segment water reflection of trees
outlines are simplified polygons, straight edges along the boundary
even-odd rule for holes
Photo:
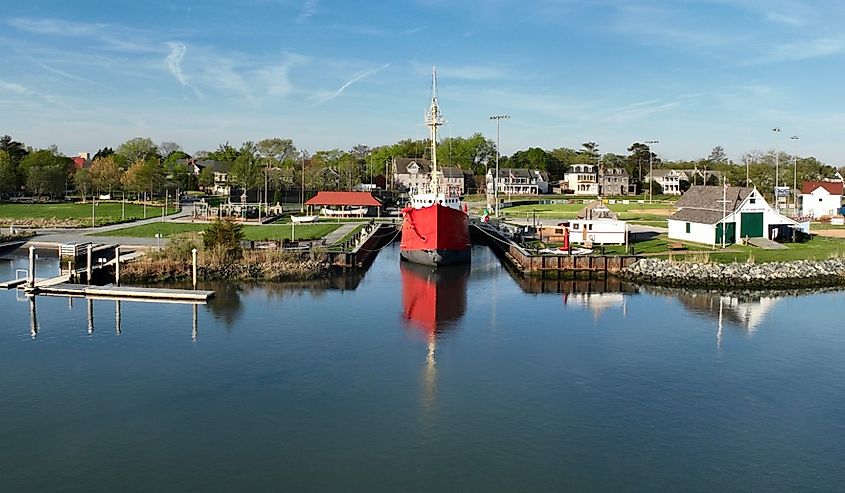
[[[307,294],[315,298],[324,297],[330,291],[342,291],[357,289],[366,272],[357,270],[342,275],[305,281],[273,282],[275,283],[214,281],[204,282],[201,287],[205,289],[213,290],[215,294],[209,301],[207,305],[213,315],[223,321],[226,326],[230,327],[240,318],[243,307],[241,300],[241,295],[248,295],[254,292],[259,292],[268,299],[277,299],[290,296],[299,297]]]

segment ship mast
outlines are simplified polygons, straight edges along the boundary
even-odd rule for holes
[[[432,98],[430,107],[426,114],[425,119],[426,126],[430,127],[431,135],[431,169],[430,192],[436,196],[439,192],[439,180],[437,170],[437,156],[436,152],[437,138],[437,128],[445,123],[445,119],[440,111],[437,98],[436,73],[436,67],[432,68]]]

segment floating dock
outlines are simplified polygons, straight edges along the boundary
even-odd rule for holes
[[[69,296],[104,299],[147,301],[187,303],[204,303],[214,295],[214,291],[197,290],[135,287],[109,285],[101,286],[83,285],[64,282],[49,285],[37,284],[33,287],[28,286],[23,289],[27,294],[38,295]]]

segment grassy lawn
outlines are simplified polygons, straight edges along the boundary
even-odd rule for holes
[[[58,225],[78,226],[83,227],[91,225],[92,203],[84,203],[28,204],[0,204],[0,224],[23,224],[29,222],[54,222]],[[119,202],[99,202],[94,207],[94,213],[97,225],[113,224],[121,221],[123,204]],[[125,208],[125,220],[140,219],[144,217],[144,205],[126,203]],[[161,215],[162,207],[146,206],[146,217],[156,217]],[[167,212],[172,213],[178,210],[173,207],[169,207]]]
[[[146,237],[154,237],[156,233],[160,233],[165,237],[188,232],[198,232],[206,229],[204,224],[162,222],[123,228],[99,234],[105,236]],[[244,226],[245,240],[268,240],[291,239],[291,224],[274,224],[261,226]],[[336,223],[320,223],[316,224],[300,225],[295,226],[296,240],[308,240],[322,238],[339,227]]]
[[[754,247],[738,245],[734,245],[729,248],[732,252],[721,252],[717,250],[710,254],[710,259],[719,262],[744,262],[750,258],[755,262],[791,261],[796,260],[824,260],[836,256],[845,256],[845,240],[836,238],[814,236],[811,240],[805,243],[785,244],[787,250],[765,250]]]
[[[665,233],[643,241],[632,242],[636,254],[645,254],[683,260],[701,261],[707,259],[714,262],[726,263],[735,262],[746,262],[750,259],[754,262],[764,262],[806,260],[823,260],[835,256],[845,256],[845,239],[816,236],[806,243],[784,244],[788,249],[782,250],[764,250],[756,247],[739,245],[728,245],[725,250],[707,245],[670,240]],[[621,255],[626,253],[624,245],[606,245],[604,249],[606,255]],[[680,250],[670,251],[668,245],[679,243],[684,245],[687,250]],[[599,253],[601,246],[595,245],[594,252]],[[561,246],[558,244],[548,245],[554,247]],[[705,253],[689,253],[691,252],[707,252]]]
[[[845,225],[833,225],[829,223],[825,222],[813,222],[812,221],[810,231],[818,230],[845,230]]]

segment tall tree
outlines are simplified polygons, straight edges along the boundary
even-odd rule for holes
[[[14,191],[17,183],[16,169],[8,152],[4,150],[0,150],[0,193]]]
[[[724,150],[722,146],[716,146],[710,153],[707,159],[711,169],[718,164],[727,164],[728,160]]]
[[[115,153],[115,152],[112,148],[108,147],[104,147],[96,152],[93,157],[92,159],[96,159],[100,157],[105,157],[116,154]]]
[[[225,144],[221,144],[217,150],[210,152],[206,155],[206,159],[228,162],[234,162],[239,155],[239,150],[233,147],[227,142]]]
[[[158,147],[158,152],[162,158],[166,160],[168,158],[174,153],[182,150],[181,146],[174,142],[162,142]]]
[[[112,155],[105,157],[99,157],[94,160],[89,170],[89,176],[92,186],[101,191],[107,190],[110,195],[114,189],[120,187],[122,181],[123,171],[119,168]]]
[[[72,160],[66,157],[57,154],[55,150],[47,148],[28,153],[21,161],[18,171],[23,178],[28,191],[40,195],[46,195],[56,196],[64,192],[72,167]]]
[[[28,153],[26,147],[20,142],[14,141],[10,135],[3,135],[0,139],[0,150],[7,152],[12,163],[13,167],[17,168],[21,161]]]
[[[121,144],[114,153],[121,155],[126,158],[127,162],[134,163],[140,160],[144,160],[158,157],[158,149],[154,142],[149,138],[136,137]]]
[[[271,162],[274,166],[279,166],[286,161],[296,159],[297,151],[292,139],[272,138],[259,140],[255,146],[258,156],[267,162]]]
[[[249,190],[257,187],[262,183],[263,177],[262,173],[263,169],[260,159],[257,154],[257,147],[255,143],[249,141],[244,143],[238,151],[238,155],[229,173],[229,180],[233,183],[241,188],[245,194]]]
[[[78,170],[74,173],[73,180],[76,191],[80,193],[84,202],[86,201],[86,197],[92,189],[92,185],[89,172],[89,168],[83,168]]]

